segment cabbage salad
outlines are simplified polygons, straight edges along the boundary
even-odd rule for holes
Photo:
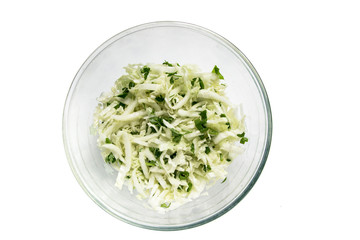
[[[122,76],[117,80],[109,93],[103,93],[98,99],[99,103],[94,114],[94,123],[93,128],[98,132],[98,145],[105,162],[110,165],[118,171],[115,185],[120,189],[126,186],[132,194],[135,188],[138,199],[146,199],[149,206],[158,211],[165,211],[174,209],[202,194],[205,188],[219,180],[225,182],[227,173],[226,169],[233,160],[244,151],[244,145],[248,140],[245,134],[245,114],[239,114],[239,107],[235,107],[229,101],[224,92],[226,85],[218,67],[214,67],[212,72],[201,72],[198,66],[173,64],[166,61],[162,64],[131,64],[125,67],[127,74]]]

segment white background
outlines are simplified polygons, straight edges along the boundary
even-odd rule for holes
[[[34,1],[0,1],[0,8],[1,140],[0,197],[0,239],[189,239],[199,238],[204,239],[359,239],[360,207],[360,158],[358,153],[360,148],[359,82],[360,78],[360,13],[355,1],[277,1],[197,1],[193,0],[157,1]],[[135,25],[157,20],[175,20],[193,23],[211,29],[228,39],[242,50],[254,65],[262,78],[268,92],[273,113],[274,129],[272,145],[268,161],[262,174],[252,191],[232,210],[215,221],[194,229],[175,232],[159,232],[136,228],[111,217],[90,200],[77,183],[67,163],[62,142],[62,111],[66,95],[72,80],[80,66],[93,50],[113,35]]]

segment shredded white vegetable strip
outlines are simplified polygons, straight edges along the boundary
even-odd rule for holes
[[[216,65],[211,73],[202,73],[197,66],[172,64],[166,62],[162,64],[128,65],[125,69],[127,74],[122,76],[117,80],[109,93],[104,93],[98,98],[99,104],[95,110],[93,129],[97,130],[98,136],[98,144],[105,162],[112,165],[119,172],[115,185],[122,190],[123,185],[127,185],[131,193],[136,189],[139,199],[148,199],[148,204],[157,211],[162,212],[174,209],[200,196],[208,183],[226,179],[226,168],[236,157],[244,151],[244,145],[248,140],[245,135],[245,115],[238,116],[237,110],[242,108],[233,106],[224,94],[225,86],[222,75]]]

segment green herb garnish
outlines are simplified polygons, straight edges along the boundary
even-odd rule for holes
[[[203,80],[202,82],[201,78],[198,78],[199,84],[200,85],[200,89],[204,89],[205,88],[204,85]]]
[[[170,84],[174,84],[175,79],[174,79],[173,75],[170,79]]]
[[[157,159],[161,156],[162,153],[159,149],[159,148],[150,147],[149,150],[154,154]]]
[[[105,143],[110,144],[113,142],[108,138],[106,138],[105,141]]]
[[[205,148],[205,153],[208,154],[210,153],[210,148],[208,147]]]
[[[163,203],[162,202],[161,207],[165,208],[169,208],[171,204],[172,203],[165,204],[167,203]]]
[[[207,121],[207,111],[205,110],[200,113],[200,119],[198,119],[194,120],[195,125],[198,130],[202,133],[207,131],[206,123]]]
[[[227,180],[227,176],[226,178],[220,183],[223,183]]]
[[[161,118],[169,123],[170,123],[175,119],[170,116],[164,116]]]
[[[186,180],[189,176],[189,172],[185,171],[183,171],[179,173],[179,179],[182,180]]]
[[[172,67],[174,66],[167,61],[165,61],[164,60],[163,65],[166,65]]]
[[[178,152],[175,152],[169,156],[171,157],[169,158],[174,159],[176,157],[177,153]]]
[[[161,95],[158,96],[154,99],[159,102],[164,102],[164,97]]]
[[[116,161],[116,159],[114,155],[112,154],[114,153],[110,153],[105,159],[105,162],[109,164],[111,163],[115,163]]]
[[[226,115],[225,114],[221,114],[220,117],[225,117],[226,119]]]
[[[153,116],[155,117],[150,117],[149,120],[149,122],[158,127],[164,126],[163,122],[161,117]]]
[[[141,73],[144,74],[144,79],[146,80],[150,72],[150,68],[146,66],[145,66],[141,69]]]
[[[191,146],[191,152],[194,153],[194,143],[192,143]]]
[[[199,77],[195,78],[194,77],[191,81],[191,85],[194,86],[196,81],[197,80],[198,80],[200,88],[200,89],[204,89],[204,87],[205,89],[204,84],[201,78]]]
[[[212,71],[212,73],[215,73],[219,78],[220,79],[224,79],[224,78],[220,73],[219,68],[215,65]]]
[[[176,71],[172,73],[165,72],[166,75],[167,73],[167,77],[170,77],[170,84],[174,84],[175,80],[176,80],[180,77],[181,77],[180,75],[176,75],[177,73],[177,71]]]
[[[238,137],[241,138],[245,136],[245,132],[241,133],[243,134],[237,134]]]
[[[211,169],[210,165],[203,165],[203,168],[204,172],[207,172],[211,170]]]
[[[134,88],[136,84],[133,82],[129,82],[129,89],[133,88],[133,86]]]
[[[188,182],[188,187],[186,191],[189,192],[190,192],[193,186],[194,185],[190,182]]]
[[[198,78],[193,78],[191,81],[191,85],[194,86],[195,82],[197,79]]]
[[[207,127],[205,125],[206,123],[207,122],[200,119],[195,119],[194,122],[197,129],[202,133],[206,132],[207,131]]]
[[[123,88],[122,91],[124,91],[120,94],[116,96],[118,97],[123,98],[126,98],[129,93],[129,89],[127,88]]]
[[[207,110],[205,110],[201,112],[200,113],[201,120],[207,121]]]
[[[181,141],[181,137],[184,136],[176,130],[175,129],[171,129],[173,140],[172,138],[173,142],[178,143]]]
[[[145,164],[147,165],[145,166],[156,166],[156,161],[152,160],[148,161],[147,160]]]
[[[117,109],[121,106],[122,106],[124,110],[126,108],[126,104],[125,104],[121,102],[118,103],[118,104],[113,107],[116,109]]]
[[[172,73],[165,72],[165,75],[166,73],[168,77],[175,76],[177,73],[177,71],[176,71]]]
[[[242,144],[246,144],[244,143],[248,142],[248,138],[244,137],[240,139],[240,143]]]

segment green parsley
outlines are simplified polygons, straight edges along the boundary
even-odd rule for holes
[[[227,180],[227,176],[226,178],[220,183],[223,183]]]
[[[189,176],[189,172],[185,171],[183,171],[179,173],[179,179],[182,180],[186,180]]]
[[[118,97],[123,98],[126,98],[129,93],[129,89],[127,88],[123,88],[122,91],[124,91],[120,94],[116,96]]]
[[[144,74],[144,79],[146,80],[150,72],[150,68],[146,66],[145,66],[141,69],[141,73]]]
[[[146,166],[156,166],[156,161],[152,160],[148,161],[145,162]]]
[[[225,117],[226,119],[226,115],[225,114],[221,114],[220,117]]]
[[[171,129],[173,140],[173,142],[178,143],[181,141],[181,137],[184,136],[177,131],[178,130],[172,129]]]
[[[169,208],[170,207],[171,203],[165,204],[167,203],[162,203],[161,206],[163,208]]]
[[[136,84],[133,82],[129,82],[129,89],[133,88],[133,86],[134,88]]]
[[[117,109],[121,106],[122,106],[124,110],[126,106],[126,104],[119,102],[118,104],[113,107],[116,109]]]
[[[204,172],[207,172],[211,170],[211,169],[210,165],[203,165],[203,168]]]
[[[108,138],[106,138],[105,143],[107,144],[111,144],[113,142]]]
[[[189,192],[190,192],[193,186],[193,185],[190,181],[188,184],[188,187],[186,191]]]
[[[171,157],[169,158],[174,159],[176,157],[177,153],[178,152],[175,152],[169,156]]]
[[[194,86],[196,81],[197,80],[198,80],[200,88],[200,89],[204,89],[205,87],[203,82],[201,78],[199,77],[197,78],[193,78],[191,81],[191,85]]]
[[[105,162],[109,164],[111,163],[115,163],[116,161],[116,159],[114,155],[112,154],[114,153],[110,153],[105,159]]]
[[[195,119],[194,122],[197,129],[202,133],[206,132],[207,131],[207,127],[205,125],[206,123],[207,122],[200,119]]]
[[[167,77],[170,77],[170,84],[174,84],[175,80],[176,80],[180,77],[182,76],[178,75],[177,76],[177,71],[176,71],[172,73],[165,72],[166,75],[167,73]]]
[[[154,99],[159,102],[164,102],[164,97],[161,95],[158,96]]]
[[[164,60],[163,65],[166,65],[172,67],[174,66],[167,61],[165,61]]]
[[[207,121],[207,110],[205,110],[201,112],[200,113],[201,120]]]
[[[170,123],[175,119],[170,116],[164,116],[161,118],[169,123]]]
[[[218,67],[215,65],[212,71],[212,73],[215,73],[219,78],[220,79],[224,79],[224,78],[221,74]]]
[[[202,133],[206,132],[207,130],[206,124],[207,120],[207,111],[205,110],[200,113],[200,119],[195,119],[194,122],[197,129]]]
[[[172,73],[166,72],[164,73],[167,74],[168,77],[175,76],[177,73],[177,71],[176,71]],[[178,76],[178,75],[177,74],[177,76]]]
[[[191,81],[191,85],[194,86],[195,82],[197,79],[198,78],[193,78]]]
[[[159,149],[159,148],[150,147],[149,149],[154,155],[158,160],[159,158],[160,157],[162,153]]]
[[[158,127],[164,126],[162,120],[162,118],[161,117],[153,116],[155,117],[150,117],[149,120],[149,122]]]
[[[243,134],[237,134],[238,137],[241,138],[245,136],[245,132],[241,133]]]
[[[200,89],[204,89],[205,87],[203,82],[201,78],[198,78],[199,83],[200,87]]]
[[[246,144],[244,143],[248,142],[248,138],[244,137],[240,139],[240,143],[242,144]]]
[[[211,153],[210,152],[210,148],[208,147],[206,147],[205,152],[207,154]]]

